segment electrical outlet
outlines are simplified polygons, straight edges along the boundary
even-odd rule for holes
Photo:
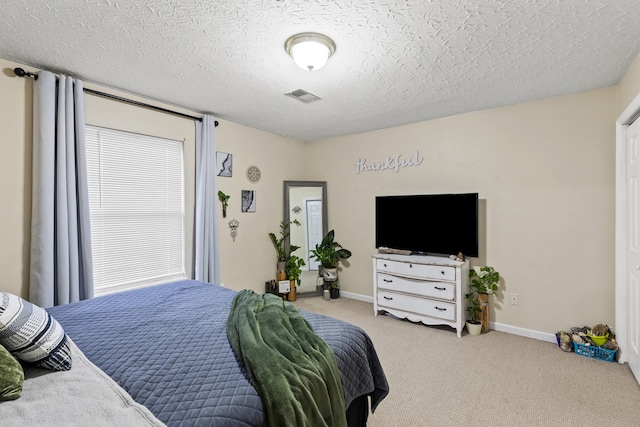
[[[513,305],[518,305],[518,294],[516,293],[511,293],[510,296],[510,304]]]

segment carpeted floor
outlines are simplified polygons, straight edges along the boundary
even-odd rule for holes
[[[372,339],[384,368],[390,385],[390,394],[369,418],[369,427],[443,426],[640,426],[640,387],[627,365],[593,359],[562,351],[554,344],[494,331],[475,336],[464,335],[459,339],[453,328],[416,324],[384,315],[374,316],[372,304],[345,298],[327,301],[314,297],[298,299],[295,304],[301,309],[332,316],[362,327]]]

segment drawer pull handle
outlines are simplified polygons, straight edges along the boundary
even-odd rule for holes
[[[386,300],[393,300],[393,299],[392,297],[384,296],[382,297]]]
[[[387,279],[383,279],[384,282],[391,283],[393,282],[393,280]]]
[[[411,264],[409,264],[409,267],[411,268],[414,266]]]
[[[441,271],[441,274],[444,275],[445,275],[445,271]]]
[[[439,311],[445,311],[448,309],[444,308],[441,308],[436,306],[435,309]]]
[[[439,287],[435,286],[434,288],[437,290],[441,291],[445,291],[447,289],[443,287]]]
[[[387,264],[385,263],[382,265],[385,267],[387,267]]]

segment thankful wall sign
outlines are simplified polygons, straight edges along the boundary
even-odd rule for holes
[[[360,174],[362,172],[370,172],[391,170],[397,173],[402,168],[420,165],[424,160],[420,155],[417,149],[416,150],[412,157],[403,157],[401,153],[394,156],[390,156],[381,161],[367,162],[367,158],[358,158],[355,165],[356,167],[356,174]]]

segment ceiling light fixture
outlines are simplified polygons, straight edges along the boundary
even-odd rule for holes
[[[288,38],[285,43],[285,49],[299,67],[305,70],[311,71],[320,69],[325,65],[329,57],[335,52],[336,46],[332,39],[320,33],[307,32],[294,35]]]

